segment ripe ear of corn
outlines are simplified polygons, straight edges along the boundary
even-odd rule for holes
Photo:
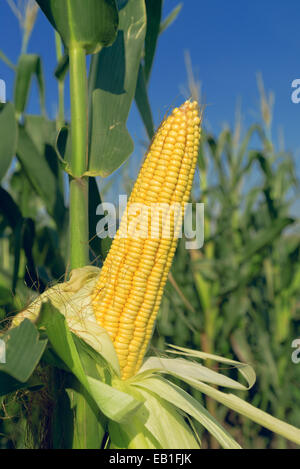
[[[118,356],[123,380],[129,378],[135,374],[140,367],[149,342],[167,278],[175,251],[184,211],[184,204],[189,200],[198,154],[201,119],[197,102],[186,101],[180,108],[175,108],[169,117],[163,121],[153,140],[130,197],[118,231],[113,242],[92,295],[92,303],[96,319],[108,332],[112,340]],[[167,219],[169,231],[166,236],[163,230]],[[162,204],[163,208],[161,216],[156,212]]]

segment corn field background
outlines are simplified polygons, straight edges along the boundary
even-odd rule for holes
[[[234,126],[226,125],[221,132],[214,132],[204,126],[191,201],[205,203],[205,244],[200,250],[187,250],[183,238],[178,246],[159,313],[151,347],[151,354],[164,350],[169,343],[219,355],[251,364],[257,375],[256,385],[249,391],[238,394],[250,403],[295,426],[300,428],[300,365],[292,362],[292,341],[300,337],[300,262],[299,179],[293,154],[273,141],[272,117],[281,111],[273,105],[272,94],[265,90],[262,77],[258,75],[259,119],[248,128],[244,128],[239,113]],[[18,63],[13,63],[5,54],[5,44],[0,44],[2,66],[10,67],[14,74],[14,94],[0,112],[0,328],[6,328],[12,316],[27,305],[30,299],[55,282],[63,279],[68,268],[68,182],[61,172],[67,160],[69,123],[68,112],[63,106],[68,64],[58,35],[49,37],[49,41],[56,41],[57,67],[52,74],[58,90],[57,116],[52,120],[45,104],[45,85],[43,63],[48,58],[36,56],[33,43],[28,46],[31,34],[39,14],[37,4],[32,1],[14,2],[10,0],[10,5],[16,16],[16,32],[19,26],[23,37]],[[124,97],[116,91],[122,61],[115,43],[115,57],[99,53],[90,61],[89,100],[93,88],[99,87],[99,106],[109,106],[109,93],[115,93],[112,109],[117,109],[125,126],[131,104],[134,100],[144,126],[144,134],[134,137],[137,148],[147,147],[154,134],[154,110],[147,91],[151,78],[151,71],[160,35],[168,35],[168,28],[174,28],[182,5],[177,5],[167,18],[161,15],[162,2],[153,3],[146,1],[148,18],[146,40],[138,46],[143,50],[143,57],[138,59],[138,75],[136,84],[130,74],[130,68],[125,71],[129,93]],[[142,151],[137,151],[127,160],[133,149],[125,131],[122,139],[116,143],[123,152],[120,157],[114,155],[101,169],[102,173],[112,173],[108,179],[90,178],[89,185],[89,258],[92,265],[101,266],[109,247],[110,239],[100,240],[95,234],[97,221],[96,208],[100,201],[117,200],[119,193],[129,193],[142,158]],[[39,406],[52,406],[46,391],[29,391],[25,389],[0,398],[0,449],[36,446],[45,435],[40,435]],[[293,444],[225,408],[199,392],[190,391],[232,435],[244,448],[297,448]],[[188,51],[185,56],[187,72],[186,95],[205,103]],[[33,83],[37,86],[41,113],[34,115],[26,113]],[[216,440],[199,427],[205,448],[219,448]],[[134,67],[135,60],[134,51],[124,59]],[[235,377],[235,370],[226,369],[228,376]],[[216,371],[222,371],[222,365],[211,364]],[[119,10],[128,2],[118,1]],[[91,146],[100,144],[95,136]]]

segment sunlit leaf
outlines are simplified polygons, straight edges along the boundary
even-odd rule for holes
[[[136,386],[147,389],[164,399],[194,418],[210,432],[219,442],[223,448],[232,449],[241,448],[224,428],[210,415],[206,409],[191,396],[179,387],[172,383],[158,376],[154,376],[145,379],[140,382],[137,382]],[[157,416],[157,420],[160,420],[159,416]]]
[[[89,82],[90,101],[92,106],[92,125],[88,175],[106,177],[114,171],[123,163],[133,150],[133,143],[126,127],[126,123],[132,101],[134,97],[145,34],[146,23],[144,0],[129,0],[120,13],[120,23],[117,38],[111,47],[102,49],[100,53],[92,58]]]
[[[45,99],[44,82],[41,59],[38,55],[34,54],[22,54],[19,59],[17,67],[17,71],[15,84],[14,95],[14,100],[15,108],[17,115],[21,115],[25,110],[27,105],[31,83],[33,77],[36,76],[38,84],[41,111],[45,114]]]
[[[185,382],[226,406],[248,418],[260,425],[294,442],[299,445],[300,443],[300,429],[286,423],[255,407],[244,400],[232,394],[227,394],[216,389],[204,383],[191,379],[184,379]]]
[[[115,0],[85,0],[84,4],[82,0],[37,0],[37,2],[55,29],[59,32],[66,47],[69,48],[72,44],[84,47],[87,53],[95,53],[103,46],[107,46],[113,42],[115,38],[118,25],[118,12],[116,6]]]
[[[161,22],[160,29],[160,34],[161,34],[175,21],[181,10],[183,6],[183,3],[181,3],[176,6],[162,23]]]

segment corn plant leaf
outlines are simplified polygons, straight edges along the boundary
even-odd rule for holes
[[[120,377],[120,369],[117,355],[113,344],[107,331],[98,324],[95,318],[93,309],[91,305],[90,293],[94,289],[100,270],[100,268],[89,266],[71,270],[70,278],[67,282],[59,283],[48,289],[38,296],[28,307],[15,316],[13,323],[18,324],[25,317],[35,322],[40,317],[42,305],[50,300],[52,308],[66,320],[65,326],[73,333],[73,342],[82,339],[87,347],[91,347],[96,355],[100,355],[106,362],[106,368],[108,368],[108,363],[116,375]]]
[[[97,208],[102,202],[100,192],[95,178],[90,177],[89,180],[89,242],[90,262],[94,265],[101,265],[109,251],[112,241],[112,237],[100,238],[97,233],[97,224],[105,215],[97,215]]]
[[[65,172],[72,176],[71,165],[71,150],[72,152],[71,143],[71,136],[70,132],[69,127],[65,125],[60,130],[57,136],[56,141],[55,148],[60,162]]]
[[[181,3],[177,5],[171,12],[161,23],[160,28],[160,34],[161,34],[175,21],[181,10],[183,5],[183,3]]]
[[[85,0],[84,4],[81,0],[36,0],[40,7],[54,28],[58,31],[61,36],[65,46],[69,48],[73,45],[84,47],[88,54],[97,52],[101,47],[111,45],[115,38],[118,26],[118,12],[115,0]]]
[[[242,376],[244,377],[247,382],[248,389],[250,389],[254,384],[256,380],[256,375],[253,368],[249,364],[243,363],[220,356],[186,348],[168,344],[169,348],[170,346],[172,350],[168,350],[168,353],[178,353],[181,355],[198,358],[205,360],[212,360],[216,361],[220,363],[226,364],[237,369]],[[243,386],[244,390],[246,388]]]
[[[42,158],[45,159],[48,165],[55,177],[57,186],[62,198],[64,188],[63,183],[63,177],[60,170],[59,158],[55,147],[57,135],[56,122],[48,119],[44,116],[26,114],[24,122],[25,128]],[[64,208],[62,205],[60,215],[63,216]]]
[[[14,258],[13,267],[12,286],[12,290],[14,294],[17,282],[19,270],[21,253],[22,245],[22,238],[23,224],[23,220],[19,221],[14,230]]]
[[[117,422],[126,422],[129,417],[130,419],[130,414],[135,413],[142,404],[142,402],[138,401],[128,394],[123,392],[92,377],[87,377],[91,392],[92,395],[103,413],[109,418]]]
[[[27,299],[33,297],[37,294],[31,290],[25,285],[23,280],[19,279],[17,281],[16,289],[16,293],[12,295],[12,276],[11,272],[0,268],[0,284],[9,290],[11,294],[13,300],[13,304],[14,310],[18,310],[29,300]]]
[[[22,290],[26,291],[25,285],[43,285],[43,281],[37,273],[32,251],[34,242],[36,238],[35,228],[35,224],[32,219],[22,215],[20,209],[9,193],[2,188],[0,188],[0,213],[3,217],[3,221],[12,228],[12,238],[14,246],[14,258],[12,264],[12,279],[10,287],[15,294],[18,285],[18,291]],[[26,257],[26,270],[25,277],[21,283],[18,279],[20,262],[20,257],[22,248]],[[24,189],[24,184],[22,180],[22,189]],[[28,297],[28,293],[25,300],[27,303]],[[23,205],[21,210],[25,211]],[[22,287],[19,286],[23,283]]]
[[[132,101],[134,97],[145,34],[146,24],[145,6],[143,0],[129,0],[120,12],[120,23],[117,38],[112,46],[104,49],[92,58],[89,81],[89,101],[92,108],[91,140],[90,149],[88,175],[106,177],[114,171],[123,163],[133,150],[133,143],[126,127],[126,123]]]
[[[75,420],[74,409],[71,408],[70,398],[68,394],[68,389],[65,388],[66,384],[66,373],[59,371],[56,368],[54,375],[55,380],[54,393],[55,404],[52,415],[51,429],[52,431],[52,449],[73,449],[74,433],[74,426]]]
[[[239,360],[242,360],[250,363],[254,363],[254,360],[253,355],[251,349],[247,341],[245,331],[241,329],[236,329],[232,334],[230,338],[231,343],[234,351]]]
[[[0,60],[1,60],[9,67],[13,70],[15,71],[16,69],[16,67],[6,55],[1,49],[0,51]]]
[[[20,218],[14,227],[13,235],[14,243],[14,260],[12,282],[12,292],[15,293],[16,287],[18,280],[18,276],[19,272],[21,251],[23,248],[26,258],[26,272],[24,278],[24,283],[35,285],[42,285],[42,283],[39,279],[37,275],[33,258],[32,250],[35,237],[35,226],[33,220],[29,218]]]
[[[260,127],[256,124],[252,124],[254,125],[250,126],[245,136],[239,146],[236,158],[235,166],[239,171],[239,177],[237,177],[237,182],[243,175],[243,171],[241,168],[244,159],[252,137],[255,132],[259,133],[260,129]]]
[[[42,68],[42,64],[41,60],[39,56],[35,54],[22,54],[19,59],[17,67],[17,71],[15,84],[14,95],[14,101],[16,113],[20,115],[25,111],[29,95],[32,78],[36,76],[38,84],[40,103],[41,110],[44,115],[45,111],[45,102],[44,81]]]
[[[160,30],[160,25],[162,13],[162,0],[154,2],[150,0],[146,0],[146,8],[147,24],[145,40],[144,55],[143,65],[140,63],[135,96],[135,100],[150,140],[153,138],[154,132],[154,126],[151,108],[149,102],[147,89],[147,85],[149,81],[153,62]]]
[[[47,302],[42,305],[37,324],[40,329],[45,332],[54,351],[81,384],[86,392],[93,398],[94,398],[93,392],[91,392],[90,386],[86,375],[77,349],[71,333],[64,317],[50,302]],[[96,397],[96,402],[99,407],[99,402],[97,402],[97,395]],[[78,405],[78,395],[76,400]],[[81,437],[78,434],[77,437]]]
[[[24,125],[26,129],[37,149],[41,155],[43,153],[46,145],[54,145],[56,138],[56,122],[48,119],[44,116],[36,115],[26,114],[24,121]]]
[[[3,335],[1,336],[1,340],[4,341],[6,353],[5,363],[0,363],[0,372],[3,372],[9,375],[16,380],[25,383],[32,374],[38,363],[45,349],[48,340],[40,340],[38,332],[35,326],[26,318],[19,326],[11,329]]]
[[[15,202],[10,194],[4,189],[0,187],[0,211],[6,224],[11,227],[13,232],[14,252],[14,257],[13,262],[11,283],[10,287],[15,294],[16,283],[17,284],[20,261],[21,250],[22,246],[22,228],[24,221],[20,210],[18,206]]]
[[[63,82],[65,78],[69,68],[69,56],[67,52],[65,52],[59,61],[55,69],[54,74],[55,76],[58,80]]]
[[[96,180],[95,178],[89,178],[88,185],[89,183],[89,248],[90,262],[93,264],[100,261],[101,255],[101,248],[102,240],[99,239],[96,233],[96,227],[98,219],[96,214],[97,208],[101,202],[100,192],[99,191]]]
[[[226,176],[226,171],[224,167],[224,161],[222,156],[226,149],[226,146],[231,137],[230,129],[226,128],[221,132],[217,141],[213,137],[209,135],[207,137],[207,141],[210,151],[218,176],[219,181],[221,186],[219,186],[223,193],[228,193],[228,182]]]
[[[87,392],[93,399],[103,414],[115,421],[120,421],[128,417],[130,413],[135,411],[141,404],[132,397],[102,382],[98,379],[86,375],[80,356],[75,344],[72,334],[67,325],[66,320],[62,314],[48,301],[42,304],[37,324],[40,329],[45,332],[54,351],[83,386]]]
[[[18,206],[10,194],[4,188],[0,187],[0,212],[6,220],[8,225],[14,230],[19,222],[22,220],[22,215],[20,210]]]
[[[105,381],[105,372],[110,364],[99,354],[97,352],[92,346],[80,339],[74,333],[73,337],[81,362],[89,384],[89,391],[91,395],[103,414],[116,421],[121,421],[126,416],[137,409],[141,403],[134,400],[131,396],[105,384],[103,389],[102,381]],[[90,411],[86,409],[89,414],[92,409],[95,415],[98,415],[94,405],[88,398],[84,389],[80,390],[74,388],[78,391],[86,398]],[[108,355],[109,350],[104,350],[109,348],[109,344],[102,342],[102,355]],[[112,402],[104,397],[107,389],[113,400]],[[116,407],[114,399],[119,397],[120,401],[119,405]],[[90,323],[87,328],[90,333]],[[100,422],[104,427],[104,421]]]
[[[90,392],[102,413],[116,421],[121,421],[130,414],[135,411],[142,404],[134,400],[132,396],[122,391],[124,390],[119,391],[105,384],[104,389],[101,385],[105,380],[107,376],[107,372],[108,368],[111,363],[104,360],[102,356],[96,352],[93,348],[81,339],[78,339],[77,335],[74,335],[74,340],[86,375],[89,383]],[[106,390],[108,390],[109,394],[113,398],[112,402],[105,398]],[[114,402],[114,399],[119,397],[121,401],[117,407]],[[94,413],[97,415],[92,402],[89,402],[90,407],[94,409]],[[103,343],[103,349],[107,348]],[[107,355],[107,350],[103,354]],[[104,392],[104,396],[100,397]],[[103,421],[101,425],[105,425]]]
[[[2,180],[6,173],[11,163],[16,151],[18,134],[17,133],[17,125],[15,117],[15,113],[13,103],[0,104],[0,181]]]
[[[145,417],[140,418],[136,415],[133,415],[128,423],[121,424],[110,420],[108,424],[108,429],[110,440],[110,449],[158,449],[163,449],[160,444],[145,426]],[[139,413],[142,413],[143,409],[142,407]],[[145,412],[147,416],[147,411],[145,411]]]
[[[26,382],[21,382],[13,378],[9,375],[3,372],[0,372],[0,397],[22,389],[28,389],[36,391],[44,386],[35,376],[31,376]]]
[[[153,443],[156,441],[156,448],[171,449],[199,449],[199,445],[193,433],[185,421],[181,411],[176,408],[170,400],[164,399],[159,394],[155,392],[155,388],[151,389],[150,382],[156,384],[155,378],[149,381],[149,387],[147,380],[143,380],[140,385],[136,382],[135,391],[140,393],[144,401],[143,405],[134,416],[135,421],[128,424],[127,422],[125,430],[131,440],[129,443],[130,447],[134,447],[138,448],[136,440],[143,431],[147,430],[155,439]]]
[[[90,320],[80,321],[72,323],[72,330],[91,347],[111,366],[115,373],[119,376],[120,374],[120,369],[118,359],[115,350],[108,334],[96,321]]]
[[[157,0],[154,2],[151,0],[146,0],[146,4],[147,26],[145,40],[144,68],[145,79],[146,83],[148,83],[156,50],[157,42],[160,30],[160,26],[162,13],[162,0]]]
[[[196,381],[198,380],[184,378],[183,380],[189,385],[202,392],[231,409],[250,419],[260,425],[270,430],[299,445],[300,445],[300,429],[284,422],[257,408],[240,398],[232,394],[228,394],[220,391],[202,382]]]
[[[144,363],[140,370],[141,373],[147,370],[151,370],[173,375],[180,377],[192,377],[200,381],[206,382],[220,386],[242,390],[246,390],[247,388],[234,380],[212,370],[197,363],[190,362],[183,359],[172,359],[166,358],[150,357]]]
[[[84,389],[104,414],[108,412],[110,416],[118,418],[118,409],[112,406],[110,410],[109,401],[99,391],[100,381],[86,376],[80,356],[72,335],[68,327],[64,316],[49,302],[42,305],[37,323],[38,327],[45,332],[53,349],[58,356],[77,379]],[[119,407],[124,411],[127,407],[128,403],[123,400]],[[81,436],[77,434],[77,439]],[[78,395],[76,399],[78,404]],[[120,401],[120,396],[117,397]]]
[[[271,226],[264,229],[259,232],[252,240],[247,243],[247,245],[240,254],[240,261],[241,263],[246,261],[250,258],[256,253],[268,246],[279,236],[286,227],[294,223],[294,219],[289,217],[285,217],[273,221]]]
[[[12,293],[9,289],[4,286],[3,285],[1,281],[0,283],[0,306],[4,306],[7,304],[8,304],[12,303],[13,297]]]
[[[70,331],[67,326],[64,316],[52,305],[50,301],[43,303],[41,307],[39,316],[36,324],[40,330],[45,332],[53,349],[58,356],[66,365],[69,369],[88,390],[88,383],[74,342]]]
[[[154,126],[152,113],[149,101],[148,96],[147,88],[144,75],[144,67],[140,64],[138,75],[137,84],[135,94],[135,100],[146,130],[150,141],[153,139],[154,133]]]
[[[151,392],[170,403],[196,420],[214,436],[223,448],[230,449],[237,449],[241,447],[238,444],[231,436],[209,413],[205,408],[186,392],[176,385],[158,376],[153,376],[136,383],[136,387],[141,387],[147,389]],[[169,426],[171,432],[173,427]],[[157,416],[157,417],[159,421],[159,416]]]
[[[36,192],[43,200],[49,213],[56,221],[58,225],[61,224],[64,212],[64,205],[62,193],[59,189],[58,182],[43,154],[40,154],[35,144],[24,126],[20,125],[19,128],[19,137],[18,142],[17,155],[28,178]]]
[[[73,420],[74,427],[72,433],[73,437],[72,446],[73,449],[100,449],[105,432],[105,423],[103,417],[100,416],[98,409],[94,403],[86,396],[86,392],[83,387],[79,387],[79,389],[66,389],[70,399],[71,408],[76,416]]]

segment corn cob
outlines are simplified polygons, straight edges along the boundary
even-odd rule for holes
[[[163,121],[153,140],[130,197],[118,231],[105,261],[98,281],[92,295],[92,303],[96,319],[108,332],[112,340],[118,356],[123,380],[133,376],[140,367],[149,342],[165,285],[177,244],[178,230],[181,227],[184,205],[188,201],[192,185],[197,160],[201,121],[197,103],[188,101],[179,108],[175,108],[169,117]],[[148,208],[159,204],[168,204],[169,235],[165,236],[163,232],[163,217],[158,219],[153,214],[141,209],[139,221],[135,222],[137,215],[130,210],[137,204]],[[174,214],[174,204],[180,207],[179,223]],[[139,229],[140,236],[136,236],[135,228]],[[157,236],[152,236],[154,230]]]

